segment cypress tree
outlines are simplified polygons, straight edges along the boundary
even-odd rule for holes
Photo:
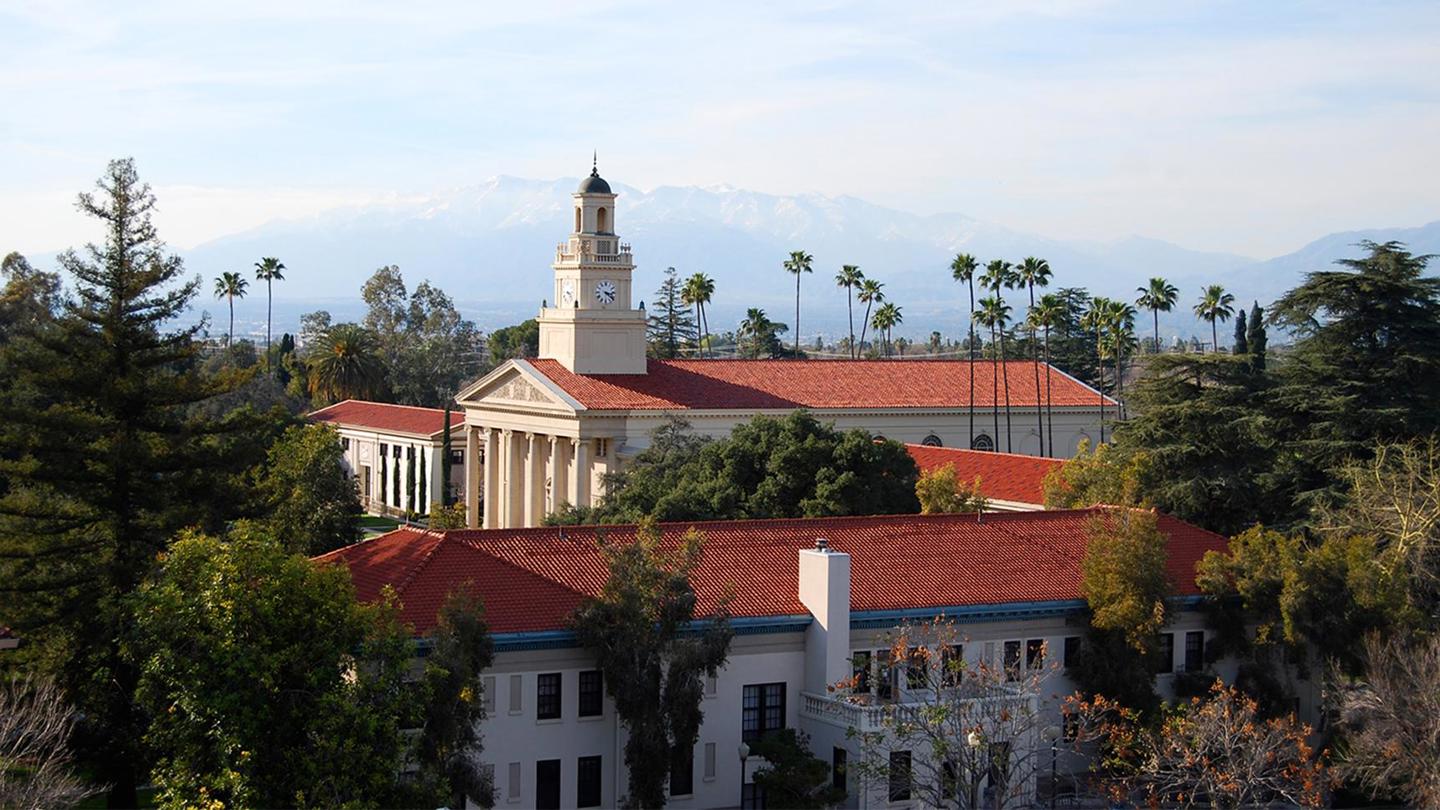
[[[447,396],[444,408],[444,415],[442,445],[440,460],[441,468],[441,486],[440,501],[443,506],[448,507],[453,503],[452,490],[452,466],[450,462],[452,450],[452,441],[450,425],[451,415],[450,402],[452,398]]]
[[[1252,368],[1257,372],[1264,372],[1266,368],[1266,352],[1268,341],[1268,337],[1263,318],[1263,309],[1258,306],[1258,301],[1252,303],[1248,321],[1248,343]]]
[[[58,261],[74,280],[75,293],[49,327],[3,347],[8,377],[0,406],[0,620],[20,632],[36,662],[50,668],[84,718],[73,742],[98,781],[111,784],[110,805],[136,806],[136,784],[145,771],[140,745],[146,724],[134,701],[139,668],[122,653],[121,642],[131,627],[128,597],[155,567],[175,534],[187,525],[218,531],[234,514],[245,488],[237,473],[260,461],[259,422],[241,412],[216,420],[199,405],[227,391],[230,384],[201,373],[197,337],[205,323],[176,326],[198,291],[199,278],[185,279],[181,259],[168,253],[151,221],[155,199],[129,159],[111,161],[94,192],[79,195],[78,210],[104,224],[104,242],[61,254]]]
[[[1234,335],[1232,349],[1233,355],[1246,355],[1249,351],[1247,335],[1248,335],[1247,322],[1245,310],[1241,309],[1236,314],[1234,326]]]

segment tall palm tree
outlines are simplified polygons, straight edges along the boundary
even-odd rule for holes
[[[969,307],[967,311],[969,342],[968,362],[969,372],[969,425],[970,445],[974,444],[974,390],[975,340],[974,317],[975,305],[974,282],[978,264],[972,255],[960,252],[952,261],[950,266],[953,280],[967,284],[969,296]]]
[[[1099,445],[1105,442],[1105,397],[1103,391],[1103,384],[1105,367],[1104,360],[1106,356],[1106,336],[1108,324],[1107,318],[1110,311],[1110,299],[1103,297],[1093,297],[1090,302],[1090,306],[1080,319],[1081,328],[1096,334],[1096,344],[1098,375],[1097,389],[1100,412],[1100,434]]]
[[[800,281],[802,273],[812,273],[813,256],[803,251],[792,251],[789,258],[783,264],[786,271],[796,275],[796,311],[794,336],[795,340],[795,353],[798,358],[800,351]]]
[[[884,333],[885,357],[891,357],[892,335],[893,327],[904,321],[901,308],[892,303],[885,303],[875,311],[871,322],[876,331]]]
[[[1123,402],[1124,361],[1126,355],[1136,347],[1134,332],[1136,311],[1130,304],[1119,300],[1112,300],[1107,303],[1104,318],[1108,335],[1109,351],[1114,361],[1117,396],[1118,419],[1124,419]]]
[[[244,298],[248,285],[247,280],[238,272],[225,272],[215,279],[214,294],[217,299],[223,297],[228,299],[229,309],[229,330],[226,344],[227,348],[233,344],[234,312],[234,298]]]
[[[866,311],[862,321],[862,331],[859,345],[864,346],[865,334],[871,315],[871,309],[874,304],[884,302],[883,283],[867,278],[861,282],[860,289],[856,296],[858,300],[866,304]]]
[[[1017,283],[1012,263],[1001,260],[993,260],[987,264],[985,272],[981,279],[982,285],[991,290],[993,296],[1000,304],[1004,305],[1001,288],[1013,288]],[[1013,452],[1013,433],[1011,425],[1010,391],[1008,383],[1008,362],[1002,362],[1008,360],[1005,350],[1005,331],[1002,327],[998,334],[998,347],[1002,363],[1000,369],[1003,379],[1006,425],[1006,452]],[[1010,308],[1006,306],[1007,323]]]
[[[1205,289],[1200,300],[1194,307],[1194,311],[1197,316],[1210,322],[1212,326],[1212,351],[1219,352],[1218,343],[1217,321],[1228,321],[1234,314],[1233,304],[1234,296],[1226,292],[1222,285],[1209,285]]]
[[[1064,301],[1057,295],[1046,293],[1030,311],[1028,320],[1033,328],[1037,327],[1043,329],[1046,377],[1045,386],[1045,408],[1048,432],[1043,446],[1049,450],[1049,456],[1054,456],[1053,415],[1051,404],[1051,379],[1052,373],[1050,349],[1050,330],[1062,323],[1066,313]]]
[[[258,280],[266,281],[267,289],[266,367],[268,371],[270,362],[272,311],[273,296],[272,291],[273,280],[284,280],[283,272],[286,266],[274,257],[265,257],[255,264],[256,276]]]
[[[856,358],[855,334],[853,328],[853,306],[854,290],[861,285],[864,280],[864,275],[858,266],[852,265],[843,265],[840,271],[836,274],[835,279],[838,286],[847,290],[847,313],[849,321],[849,335],[851,360]]]
[[[1178,289],[1164,278],[1158,277],[1153,277],[1148,281],[1148,286],[1136,288],[1140,294],[1135,303],[1140,308],[1151,310],[1154,324],[1154,353],[1160,353],[1160,341],[1158,333],[1158,315],[1160,311],[1170,312],[1178,299]]]
[[[324,330],[309,352],[309,383],[312,395],[333,401],[372,398],[380,392],[384,378],[384,364],[380,354],[379,343],[373,332],[353,323],[341,323]]]
[[[762,308],[749,308],[745,317],[737,328],[737,347],[752,359],[758,359],[762,353],[769,353],[771,340],[774,336],[776,327]]]
[[[682,288],[682,300],[695,308],[697,321],[701,331],[701,337],[700,348],[702,357],[708,344],[708,317],[706,308],[713,296],[715,285],[713,279],[703,273],[698,272],[687,278]]]
[[[1029,313],[1035,309],[1035,289],[1047,287],[1052,275],[1052,271],[1046,260],[1027,256],[1021,263],[1016,274],[1016,281],[1028,289],[1029,297]],[[1040,455],[1045,456],[1044,426],[1041,411],[1038,405],[1038,398],[1040,389],[1039,348],[1036,338],[1036,326],[1030,322],[1029,327],[1032,352],[1032,364],[1037,397],[1037,429],[1040,439]]]
[[[1000,377],[999,364],[1003,361],[995,348],[1003,345],[1001,337],[1008,322],[1011,308],[997,295],[983,298],[978,302],[980,308],[972,314],[977,321],[991,330],[992,370],[992,408],[995,434],[994,449],[998,451],[1000,430],[999,424],[999,381]],[[1007,430],[1009,424],[1007,411]]]

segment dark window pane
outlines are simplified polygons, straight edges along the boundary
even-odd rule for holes
[[[963,645],[951,645],[942,652],[942,685],[948,687],[956,687],[962,682],[964,668]]]
[[[537,718],[542,719],[558,719],[561,715],[561,697],[562,677],[561,673],[538,674],[537,681]]]
[[[847,770],[848,753],[846,749],[835,747],[832,753],[832,785],[835,789],[843,791],[847,789]]]
[[[912,690],[921,690],[929,687],[928,679],[929,675],[928,658],[923,648],[916,647],[909,650],[906,671],[906,688]]]
[[[536,762],[536,810],[559,810],[560,804],[560,760],[545,760]]]
[[[1076,665],[1080,649],[1081,637],[1067,637],[1064,639],[1063,662],[1063,666],[1068,669]]]
[[[857,651],[852,653],[852,670],[855,680],[854,692],[858,694],[866,694],[870,692],[871,676],[871,654],[867,651]]]
[[[1201,671],[1204,667],[1204,631],[1190,631],[1186,635],[1184,670],[1188,672]]]
[[[1003,795],[1007,792],[1011,766],[1010,757],[1011,748],[1009,742],[991,743],[989,750],[990,759],[989,776],[989,785]]]
[[[911,791],[911,752],[907,751],[890,752],[889,760],[888,797],[890,801],[905,801],[910,799]]]
[[[1021,661],[1021,641],[1007,641],[1004,645],[1004,666],[1007,680],[1017,680]]]
[[[577,807],[593,807],[600,806],[601,799],[602,759],[599,755],[579,758],[577,768]]]
[[[747,741],[757,740],[767,732],[784,728],[785,716],[785,683],[746,685],[742,691],[742,738]]]
[[[693,759],[694,751],[693,746],[672,749],[672,758],[670,766],[670,788],[669,792],[671,796],[687,796],[693,794]]]
[[[877,697],[883,700],[891,699],[893,692],[893,669],[891,665],[891,650],[876,651],[876,689]]]
[[[579,672],[578,714],[582,717],[597,716],[603,714],[603,677],[599,670]]]
[[[1026,667],[1029,669],[1037,669],[1041,667],[1043,663],[1044,651],[1044,641],[1041,639],[1032,639],[1027,641],[1026,646]]]
[[[1173,673],[1174,653],[1174,633],[1163,633],[1159,637],[1156,653],[1157,657],[1156,668],[1156,673]]]

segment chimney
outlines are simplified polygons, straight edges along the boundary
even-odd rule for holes
[[[798,554],[798,597],[814,619],[806,631],[804,690],[824,695],[828,686],[850,677],[850,555],[832,550],[827,539],[817,538],[812,549],[799,549]]]

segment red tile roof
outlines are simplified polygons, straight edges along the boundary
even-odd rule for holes
[[[356,400],[346,400],[313,412],[308,417],[314,421],[393,432],[430,436],[441,432],[444,422],[444,410],[438,409]],[[450,413],[450,423],[453,428],[464,423],[464,411],[457,408]]]
[[[609,410],[856,408],[960,408],[970,406],[969,361],[904,360],[649,360],[647,374],[619,375],[581,375],[570,372],[554,359],[534,359],[527,362],[588,409]],[[1011,406],[1032,407],[1044,403],[1045,371],[1042,365],[1039,391],[1031,361],[1007,361]],[[1049,373],[1051,404],[1058,407],[1099,406],[1099,393],[1056,369]],[[993,368],[990,362],[976,361],[974,406],[989,408],[994,401]]]
[[[1040,505],[1044,503],[1043,482],[1045,475],[1064,464],[1063,460],[1016,454],[907,444],[906,448],[922,473],[950,464],[954,465],[958,478],[967,484],[979,477],[981,494],[988,499]]]
[[[706,522],[662,525],[665,537],[673,541],[692,524],[706,535],[703,557],[693,578],[702,614],[714,608],[726,592],[734,592],[731,610],[737,618],[805,614],[797,596],[797,550],[812,547],[816,537],[827,537],[834,549],[852,554],[852,611],[915,609],[1079,599],[1087,522],[1097,509],[1044,512],[973,515],[918,515]],[[394,586],[403,605],[403,617],[422,635],[433,629],[436,613],[449,590],[472,581],[484,599],[492,632],[505,633],[562,629],[581,600],[599,593],[607,573],[595,539],[602,532],[608,542],[632,540],[635,526],[433,531],[406,528],[320,556],[317,560],[347,564],[360,599],[374,602],[385,585]],[[1225,538],[1162,514],[1159,527],[1170,535],[1169,573],[1180,595],[1195,595],[1194,566],[1206,550],[1225,548]]]

